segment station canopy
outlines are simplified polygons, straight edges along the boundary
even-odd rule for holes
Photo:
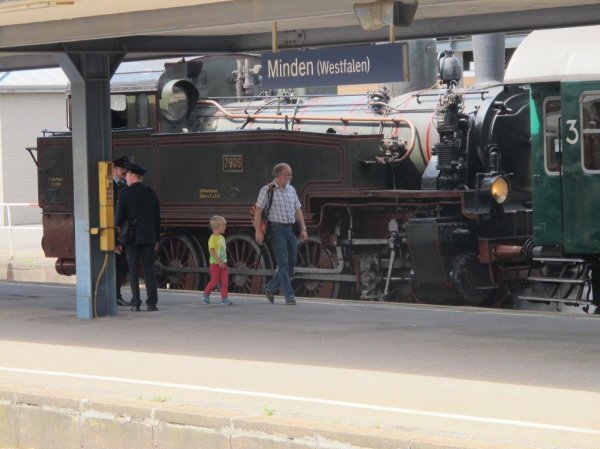
[[[273,23],[277,24],[277,41],[280,49],[384,41],[389,38],[388,28],[365,32],[359,25],[354,9],[355,4],[379,0],[169,0],[0,0],[0,24],[2,35],[0,42],[0,70],[57,66],[53,53],[64,52],[127,52],[126,59],[144,59],[169,55],[259,51],[272,48]],[[416,15],[410,26],[395,29],[395,39],[409,39],[572,26],[600,24],[600,0],[419,0]]]

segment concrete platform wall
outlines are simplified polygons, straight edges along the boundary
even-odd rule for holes
[[[414,433],[367,429],[338,425],[329,429],[321,425],[271,416],[239,416],[219,410],[207,410],[158,402],[113,400],[104,398],[83,397],[72,393],[42,390],[5,385],[0,387],[0,449],[188,449],[342,449],[365,448],[390,449],[471,449],[479,447],[471,442],[459,442],[448,446],[448,442],[418,441]]]

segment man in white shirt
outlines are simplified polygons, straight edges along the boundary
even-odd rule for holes
[[[270,303],[274,303],[274,296],[277,291],[281,290],[287,305],[296,305],[294,294],[290,281],[290,277],[294,270],[297,256],[297,240],[294,231],[294,223],[298,223],[300,227],[300,238],[305,242],[308,237],[300,202],[295,189],[291,186],[292,170],[287,163],[279,163],[273,167],[273,184],[266,185],[260,190],[256,205],[256,211],[254,217],[255,239],[259,245],[263,244],[265,236],[261,228],[262,212],[267,207],[268,235],[277,264],[277,271],[265,287],[265,293]]]

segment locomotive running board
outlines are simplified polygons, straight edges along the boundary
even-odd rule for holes
[[[585,263],[585,259],[573,258],[563,258],[543,257],[533,257],[532,260],[541,262],[552,263],[567,263],[576,264]]]
[[[587,300],[565,299],[557,299],[544,297],[524,296],[518,296],[518,299],[530,301],[542,302],[563,303],[568,304],[589,305],[593,304],[591,300]]]
[[[583,279],[558,278],[550,277],[528,277],[527,279],[530,281],[542,282],[551,283],[558,283],[579,284],[586,284],[590,282],[589,280]]]
[[[291,279],[323,280],[324,281],[351,282],[357,282],[357,276],[352,274],[339,274],[338,269],[321,269],[297,267]],[[272,276],[276,273],[274,269],[246,269],[229,267],[229,275],[241,274],[242,275]],[[209,268],[195,268],[161,267],[161,271],[167,273],[200,273],[209,274]]]

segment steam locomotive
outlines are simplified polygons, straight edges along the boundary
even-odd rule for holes
[[[449,54],[439,60],[441,83],[435,87],[392,97],[385,88],[358,95],[330,95],[300,96],[287,91],[272,95],[260,94],[260,67],[255,55],[228,55],[177,61],[145,78],[146,86],[114,79],[112,99],[113,117],[113,159],[125,155],[148,169],[144,182],[154,189],[160,198],[163,232],[158,251],[157,272],[161,288],[200,289],[206,283],[208,219],[216,213],[228,219],[227,246],[231,292],[259,294],[274,271],[274,260],[269,245],[257,246],[249,214],[260,187],[269,181],[273,164],[286,161],[294,168],[294,184],[302,202],[309,234],[308,241],[299,243],[297,266],[292,282],[297,296],[499,306],[519,294],[526,300],[590,304],[591,274],[599,250],[584,245],[571,247],[558,239],[562,231],[552,228],[560,212],[532,208],[541,196],[538,187],[547,182],[556,194],[562,168],[558,150],[548,150],[549,142],[569,142],[571,121],[559,122],[561,89],[519,84],[501,84],[475,89],[459,89],[460,71],[458,61]],[[47,257],[56,257],[59,273],[74,274],[74,250],[71,143],[70,134],[53,133],[38,139],[39,203],[43,210],[43,248]],[[540,168],[540,163],[552,160],[553,172]],[[530,117],[539,119],[540,127],[530,130]],[[584,137],[596,132],[582,130]]]

